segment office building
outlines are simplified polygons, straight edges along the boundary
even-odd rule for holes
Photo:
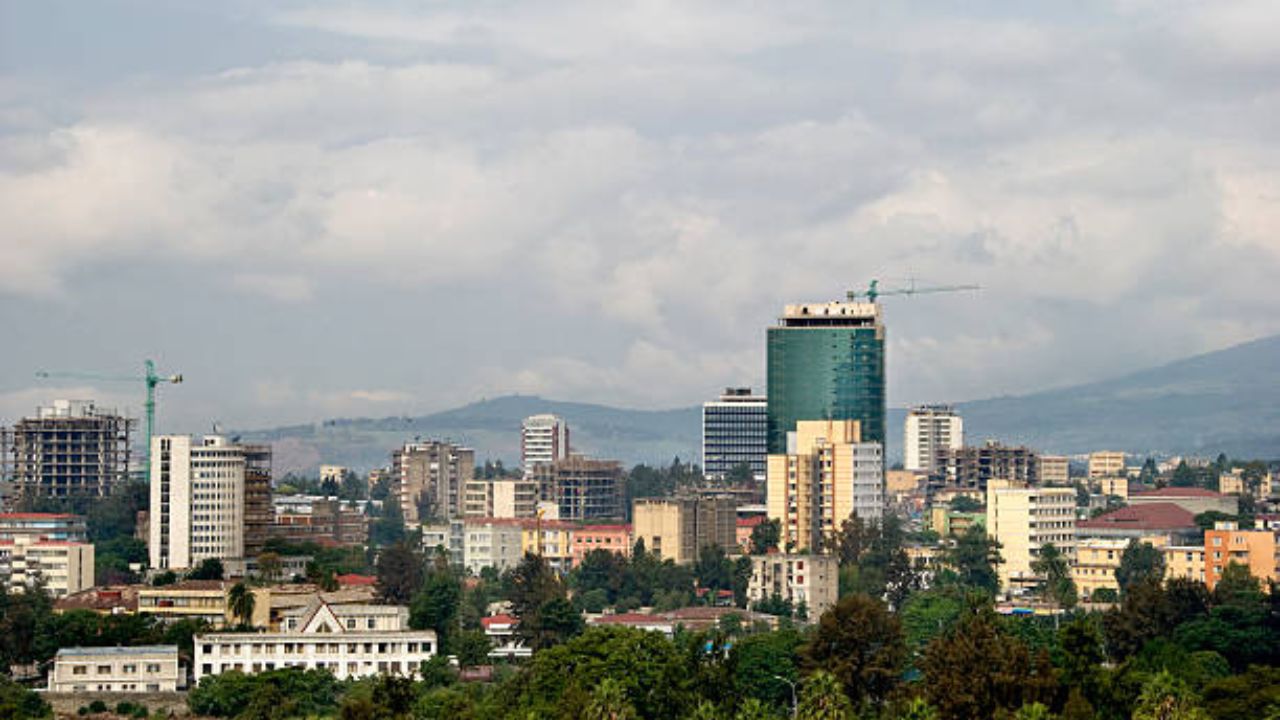
[[[751,556],[752,572],[748,585],[748,600],[753,603],[776,597],[791,602],[793,607],[804,604],[809,618],[816,619],[835,604],[839,596],[838,580],[839,572],[839,559],[833,555],[802,555],[771,554]]]
[[[1040,483],[1047,486],[1065,486],[1070,484],[1069,459],[1064,456],[1042,455],[1039,458],[1039,469]]]
[[[474,451],[446,441],[410,442],[392,454],[396,497],[407,526],[416,529],[422,522],[447,521],[464,517],[463,504],[466,482],[474,479]]]
[[[752,478],[763,481],[766,470],[768,419],[768,407],[766,397],[752,395],[750,388],[726,388],[724,394],[717,400],[704,403],[702,410],[702,459],[704,473],[708,478],[723,479],[740,467],[748,468]]]
[[[1002,561],[999,571],[1002,587],[1030,589],[1039,582],[1031,566],[1044,545],[1051,543],[1070,561],[1074,560],[1076,543],[1075,512],[1077,491],[1069,487],[1032,487],[1004,480],[993,479],[987,484],[986,525],[987,533],[1001,544]]]
[[[730,496],[707,496],[687,495],[671,498],[643,498],[634,500],[632,526],[635,540],[644,542],[646,551],[679,563],[695,562],[702,547],[716,544],[728,553],[735,553],[737,546],[737,502]]]
[[[543,519],[525,519],[520,521],[521,533],[521,555],[528,553],[540,555],[554,571],[562,573],[568,572],[573,567],[574,553],[574,537],[577,525],[567,521]]]
[[[176,645],[159,646],[105,647],[68,647],[58,649],[48,680],[48,691],[52,693],[156,693],[177,691],[180,681],[178,649]]]
[[[540,496],[538,481],[531,479],[475,479],[465,483],[464,513],[466,517],[530,518],[535,517]]]
[[[150,567],[161,570],[193,568],[205,559],[216,558],[222,560],[245,557],[247,553],[246,535],[251,532],[255,543],[264,542],[272,514],[270,495],[270,449],[265,446],[245,446],[232,443],[222,436],[212,435],[197,439],[187,436],[161,435],[152,439],[149,526]]]
[[[877,303],[849,302],[786,305],[778,324],[767,330],[768,451],[772,454],[787,453],[787,437],[799,422],[809,420],[858,421],[861,441],[885,444],[885,330]]]
[[[6,507],[13,508],[23,499],[44,498],[99,498],[108,496],[116,485],[124,483],[128,477],[131,435],[137,423],[112,410],[98,407],[91,401],[56,400],[52,406],[38,408],[37,414],[0,431],[0,478],[5,486],[0,489]]]
[[[799,552],[821,552],[827,540],[833,537],[844,521],[854,515],[866,521],[882,519],[884,509],[884,484],[883,449],[879,442],[863,442],[857,420],[800,421],[788,437],[786,453],[769,455],[767,487],[769,519],[780,521],[783,550]]]
[[[910,471],[933,472],[938,459],[938,451],[942,449],[956,450],[964,446],[963,420],[950,405],[925,405],[911,408],[904,421],[904,469]]]
[[[95,583],[94,546],[86,542],[47,540],[37,536],[19,535],[12,539],[0,540],[0,577],[9,592],[19,592],[40,582],[54,598],[60,598],[93,587]]]
[[[1040,485],[1038,454],[1024,446],[1011,447],[992,441],[988,441],[980,446],[969,446],[956,449],[939,448],[932,483],[948,488],[974,490],[984,493],[990,480],[1006,480],[1017,484]]]
[[[181,620],[200,620],[217,629],[234,625],[240,621],[232,615],[229,600],[230,589],[237,583],[230,580],[184,580],[169,585],[142,587],[137,592],[137,612],[152,615],[165,624]],[[262,628],[267,623],[270,606],[269,591],[263,587],[253,590],[255,597],[255,605],[251,625]]]
[[[1213,530],[1206,530],[1204,538],[1204,563],[1206,584],[1211,592],[1222,577],[1227,565],[1238,564],[1248,568],[1251,574],[1264,584],[1277,579],[1276,537],[1273,531],[1266,529],[1241,529],[1236,522],[1218,521]]]
[[[534,464],[542,463],[550,463],[566,459],[570,456],[570,433],[568,425],[559,417],[549,414],[539,414],[527,418],[523,421],[521,431],[521,462],[526,478],[532,476]]]
[[[533,479],[538,482],[541,500],[556,505],[559,520],[586,522],[623,518],[623,469],[618,461],[590,459],[575,455],[549,463],[534,464]]]
[[[1089,454],[1088,465],[1088,479],[1093,480],[1104,477],[1117,477],[1126,475],[1125,462],[1125,453],[1117,451],[1097,451]]]
[[[261,633],[214,633],[195,636],[194,641],[195,681],[233,670],[251,674],[288,667],[329,671],[339,680],[382,674],[414,677],[423,663],[435,656],[437,639],[434,630],[408,630],[408,608],[380,605],[336,605],[320,600],[285,613],[282,631]]]
[[[87,542],[87,531],[86,518],[81,515],[53,513],[0,513],[0,540],[14,540],[21,537],[37,540],[44,540],[70,542]]]

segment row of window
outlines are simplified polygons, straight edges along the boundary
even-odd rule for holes
[[[108,664],[100,664],[95,667],[96,675],[109,675],[113,674],[113,666]],[[137,674],[139,665],[131,663],[121,666],[120,674]],[[161,672],[162,666],[160,663],[147,663],[145,666],[145,672],[149,674],[155,674]],[[88,665],[75,665],[71,667],[72,675],[80,676],[88,674]]]

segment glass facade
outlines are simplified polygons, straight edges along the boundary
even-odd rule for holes
[[[717,402],[706,402],[703,407],[703,472],[710,477],[724,477],[741,464],[749,466],[754,477],[763,478],[766,471],[767,407],[765,398],[761,397],[726,395]]]
[[[769,328],[767,342],[768,452],[774,454],[786,453],[787,432],[793,430],[798,420],[849,419],[861,421],[861,441],[885,443],[885,356],[883,328],[871,318],[784,318],[781,325]]]

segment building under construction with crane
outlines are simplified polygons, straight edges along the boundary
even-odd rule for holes
[[[38,498],[94,499],[107,496],[128,478],[132,435],[138,422],[90,401],[57,400],[50,406],[38,408],[36,414],[0,431],[0,475],[3,479],[2,496],[4,508],[12,510]]]

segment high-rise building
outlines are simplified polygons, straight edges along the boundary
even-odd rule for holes
[[[448,521],[462,518],[464,514],[465,484],[474,478],[474,451],[446,441],[410,442],[393,454],[393,477],[395,481],[395,494],[406,524],[413,529],[428,521]]]
[[[275,514],[272,499],[272,450],[270,445],[252,444],[241,445],[245,460],[244,501],[244,553],[246,557],[255,557],[263,552]]]
[[[981,446],[939,449],[935,468],[932,473],[933,483],[950,488],[985,491],[990,480],[1007,480],[1023,484],[1040,485],[1038,454],[1033,450],[1022,446],[1014,447],[1006,446],[989,440]]]
[[[715,544],[730,553],[737,553],[737,501],[731,496],[706,495],[687,495],[670,498],[643,498],[634,500],[632,529],[635,540],[644,540],[646,551],[679,563],[695,562],[702,547]]]
[[[702,449],[704,474],[710,478],[724,478],[737,468],[746,465],[755,479],[764,479],[766,469],[768,422],[768,406],[766,397],[753,395],[750,388],[727,388],[718,400],[703,403],[702,413]]]
[[[197,440],[189,436],[160,435],[152,438],[149,537],[150,565],[156,569],[192,568],[210,557],[222,560],[245,558],[247,554],[246,536],[251,533],[265,541],[266,524],[259,528],[262,478],[266,476],[268,487],[265,504],[268,526],[272,512],[269,488],[270,449],[265,446],[244,446],[232,443],[222,436],[210,435]]]
[[[925,405],[912,408],[907,414],[904,425],[904,470],[933,472],[939,450],[944,449],[956,450],[964,446],[963,420],[950,405]]]
[[[531,518],[536,516],[537,506],[540,498],[538,482],[532,479],[475,479],[467,482],[465,486],[464,515],[469,517],[516,518]]]
[[[559,417],[549,414],[539,414],[527,418],[522,422],[521,443],[521,461],[526,477],[531,477],[533,473],[533,466],[538,463],[549,463],[569,458],[570,452],[570,435],[568,425]]]
[[[0,432],[0,468],[5,487],[1,490],[6,506],[14,507],[21,498],[98,498],[108,496],[115,486],[127,480],[130,454],[130,438],[136,422],[109,409],[99,408],[91,401],[56,400],[52,406],[38,408],[36,416],[27,418]]]
[[[786,453],[769,455],[767,486],[769,519],[781,521],[783,546],[791,552],[821,552],[827,542],[840,528],[843,521],[855,515],[864,520],[880,520],[884,511],[884,483],[883,448],[879,442],[866,442],[861,439],[859,422],[855,420],[800,421],[788,437]]]
[[[999,573],[1002,587],[1011,588],[1017,586],[1028,590],[1039,582],[1031,567],[1045,544],[1053,543],[1069,562],[1075,558],[1076,536],[1075,518],[1076,490],[1070,487],[1029,487],[1024,484],[993,478],[986,486],[986,532],[1001,544]]]
[[[767,342],[768,449],[771,454],[787,453],[787,434],[795,429],[798,422],[812,420],[859,421],[861,442],[885,443],[885,330],[877,303],[855,302],[829,302],[824,303],[787,305],[777,325],[768,329]]]
[[[576,522],[623,518],[623,472],[619,462],[610,460],[596,460],[575,455],[549,463],[534,463],[533,479],[538,481],[542,501],[554,503],[558,511],[558,519]]]

